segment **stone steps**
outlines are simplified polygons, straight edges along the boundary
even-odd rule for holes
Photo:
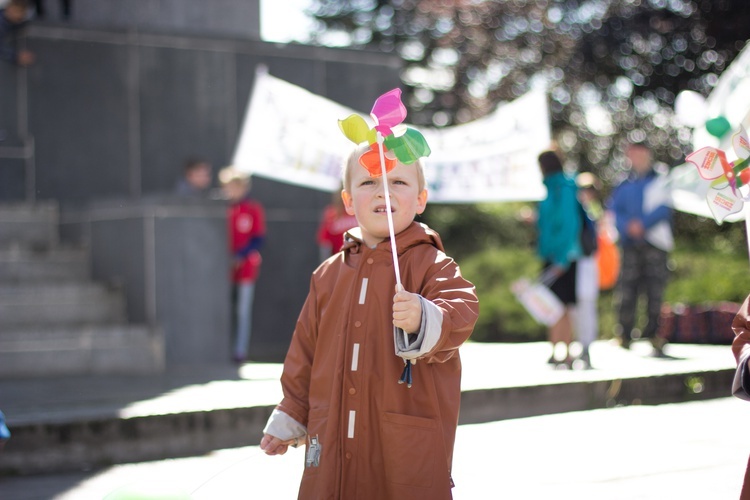
[[[125,303],[124,296],[119,289],[112,289],[97,283],[85,282],[75,283],[43,283],[12,285],[0,285],[0,329],[27,325],[31,326],[52,325],[121,323],[125,321]]]
[[[0,330],[0,378],[7,379],[26,377],[49,377],[79,373],[112,374],[152,374],[161,372],[164,367],[164,343],[160,332],[142,325],[112,324],[69,325],[30,327],[4,328]]]
[[[59,210],[56,202],[40,202],[33,204],[4,204],[0,206],[0,248],[13,248],[18,246],[36,248],[50,248],[56,246],[59,241]]]
[[[11,248],[0,248],[0,284],[38,283],[47,281],[58,282],[64,282],[85,281],[90,279],[89,259],[88,254],[84,249],[76,248],[56,248],[41,250],[17,247]]]
[[[53,201],[31,204],[0,204],[0,379],[36,378],[84,375],[129,374],[153,374],[163,371],[165,362],[164,335],[160,329],[145,325],[127,324],[125,292],[120,288],[91,281],[89,253],[84,249],[61,246],[59,239],[59,209]]]

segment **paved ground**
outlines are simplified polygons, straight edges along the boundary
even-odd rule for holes
[[[9,425],[68,420],[85,417],[112,416],[123,418],[212,409],[277,404],[281,395],[279,380],[282,368],[281,364],[248,364],[239,369],[232,367],[190,367],[156,376],[138,377],[99,376],[95,377],[62,377],[51,379],[0,380],[0,407],[6,415]],[[668,346],[669,359],[649,358],[650,348],[646,342],[635,342],[631,350],[624,350],[607,341],[599,341],[591,347],[593,370],[555,370],[546,363],[551,351],[546,343],[494,344],[468,343],[461,348],[463,367],[462,392],[507,387],[525,387],[637,377],[659,376],[670,373],[702,372],[732,368],[736,365],[728,346],[688,345],[675,344]]]
[[[717,500],[737,498],[750,446],[750,435],[733,435],[732,424],[745,421],[750,413],[750,403],[729,398],[654,406],[627,406],[459,426],[454,464],[455,499],[656,499]],[[279,364],[250,364],[240,369],[228,368],[175,371],[156,377],[111,377],[0,381],[0,403],[11,426],[103,416],[126,419],[134,416],[274,404],[280,397]],[[303,461],[302,450],[292,450],[286,457],[266,457],[256,446],[219,450],[197,457],[128,464],[82,473],[0,478],[0,500],[98,500],[121,487],[181,488],[194,499],[272,498],[277,499],[295,498]],[[731,370],[735,364],[728,346],[669,345],[670,360],[650,358],[647,344],[638,343],[628,352],[609,342],[597,342],[592,348],[593,370],[555,370],[546,364],[550,349],[544,344],[467,344],[461,349],[464,362],[463,391],[473,391],[503,387],[527,388],[530,394],[541,386],[551,388],[551,402],[564,397],[555,385],[602,380],[614,382],[634,376],[659,380],[666,374]],[[701,392],[699,377],[693,390]]]
[[[750,415],[750,404],[736,399],[724,399],[654,406],[633,406],[509,420],[494,423],[460,426],[457,437],[454,470],[456,500],[500,499],[617,500],[726,500],[738,498],[750,446],[750,434],[736,434],[732,422],[744,422]],[[0,498],[7,500],[100,500],[114,491],[125,489],[147,491],[181,491],[194,500],[271,499],[294,499],[302,470],[303,450],[294,450],[282,457],[266,457],[256,446],[218,451],[205,456],[116,466],[96,473],[19,478],[0,481]]]

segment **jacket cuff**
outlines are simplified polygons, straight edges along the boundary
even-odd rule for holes
[[[396,355],[405,359],[416,359],[425,355],[431,351],[438,343],[442,330],[443,315],[441,310],[432,302],[420,296],[422,308],[421,326],[419,332],[412,334],[406,334],[403,329],[394,327],[394,337],[395,351]]]
[[[285,413],[277,409],[274,409],[263,431],[264,434],[268,434],[284,441],[295,438],[305,436],[307,433],[306,427],[301,424]]]

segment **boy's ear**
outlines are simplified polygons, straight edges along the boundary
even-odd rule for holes
[[[345,210],[348,215],[355,215],[353,207],[352,198],[350,194],[345,190],[341,190],[341,196]]]
[[[428,194],[428,193],[427,189],[423,189],[418,196],[417,213],[417,214],[421,214],[425,211],[427,202]]]

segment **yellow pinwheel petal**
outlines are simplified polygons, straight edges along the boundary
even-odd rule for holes
[[[366,141],[369,143],[370,128],[368,126],[365,120],[360,115],[353,114],[343,120],[338,120],[339,127],[345,136],[351,141],[356,144],[360,144]]]

